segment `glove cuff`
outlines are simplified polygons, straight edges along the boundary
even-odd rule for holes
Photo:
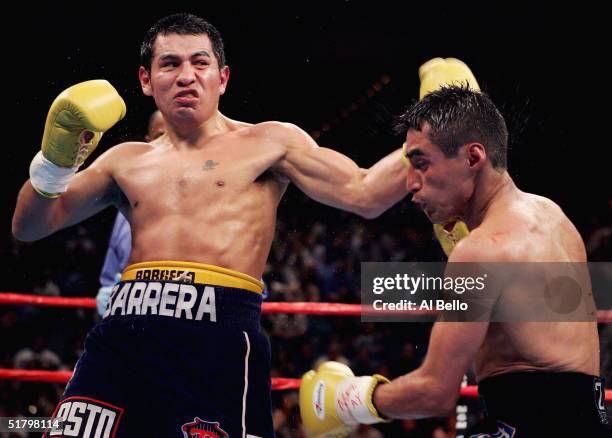
[[[336,399],[337,401],[336,410],[339,417],[345,424],[371,424],[389,421],[380,415],[374,405],[372,399],[375,388],[381,383],[389,383],[388,379],[380,375],[371,376],[351,377],[346,379],[338,385],[336,392]]]
[[[45,158],[41,150],[39,151],[31,162],[29,170],[31,184],[35,191],[44,196],[50,198],[57,198],[67,190],[68,184],[77,171],[80,166],[72,167],[60,167]]]

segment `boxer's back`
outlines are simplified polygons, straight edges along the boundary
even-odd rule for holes
[[[560,272],[577,282],[584,293],[578,311],[584,313],[583,318],[575,313],[565,319],[561,313],[555,321],[550,320],[547,313],[538,318],[537,313],[531,322],[491,322],[484,342],[476,358],[476,370],[480,379],[499,374],[517,371],[573,371],[593,375],[599,375],[599,346],[596,322],[586,322],[594,308],[590,294],[591,286],[586,263],[586,252],[582,239],[573,225],[557,205],[544,197],[519,192],[513,196],[503,200],[493,208],[477,231],[480,239],[490,239],[492,245],[502,245],[514,260],[521,263],[521,270],[533,268],[537,275],[546,277],[544,287],[548,287],[553,301],[564,291],[554,287],[554,280]],[[539,289],[531,284],[518,285],[518,291],[509,286],[500,294],[497,306],[515,306],[514,312],[520,317],[520,306],[525,305],[525,313],[533,311],[534,302],[522,298],[526,287],[533,293]]]

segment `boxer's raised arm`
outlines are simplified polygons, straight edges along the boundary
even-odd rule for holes
[[[20,240],[37,240],[65,227],[78,222],[94,214],[110,204],[109,192],[112,185],[110,160],[101,158],[84,171],[77,174],[77,170],[96,147],[104,131],[108,130],[125,115],[125,104],[112,85],[103,80],[93,80],[74,85],[63,92],[55,99],[48,113],[40,151],[30,164],[30,178],[23,186],[19,194],[13,217],[12,228],[14,236]]]

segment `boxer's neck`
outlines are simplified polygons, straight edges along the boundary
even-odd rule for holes
[[[213,116],[200,125],[192,126],[182,126],[169,123],[168,136],[175,148],[180,149],[191,149],[198,148],[209,139],[213,137],[231,130],[231,126],[230,120],[218,111],[216,111]]]
[[[472,230],[480,225],[493,205],[499,202],[507,196],[517,191],[517,189],[512,179],[506,170],[501,173],[491,168],[489,168],[476,177],[474,192],[461,218],[467,224],[469,229]]]

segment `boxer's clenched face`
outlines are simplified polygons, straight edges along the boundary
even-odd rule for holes
[[[461,216],[474,190],[473,174],[469,167],[469,161],[461,147],[455,157],[446,157],[439,147],[432,143],[428,135],[430,128],[429,124],[425,123],[421,131],[410,129],[407,134],[405,152],[410,163],[408,167],[406,184],[408,189],[413,195],[412,201],[424,212],[433,223],[444,223],[451,219]]]
[[[220,96],[224,94],[229,76],[229,70],[227,66],[220,69],[210,39],[206,34],[192,35],[167,34],[158,36],[155,42],[150,72],[141,67],[139,75],[144,95],[153,96],[157,106],[166,116],[172,124],[192,126],[198,126],[212,117],[217,110]]]

